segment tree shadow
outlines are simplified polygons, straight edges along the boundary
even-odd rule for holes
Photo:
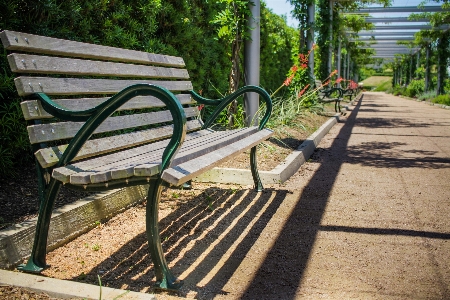
[[[370,128],[400,128],[405,127],[414,128],[425,127],[436,126],[436,124],[427,123],[423,122],[415,122],[400,118],[393,118],[389,119],[385,118],[377,118],[372,117],[368,118],[357,118],[357,126],[365,127]]]
[[[294,299],[307,265],[315,241],[320,228],[320,223],[330,196],[331,188],[335,183],[342,161],[332,156],[328,156],[321,160],[321,165],[300,195],[292,212],[282,228],[281,233],[270,250],[242,297],[242,299]],[[345,153],[350,136],[364,96],[360,99],[334,141],[330,148],[336,157],[342,157]],[[272,270],[277,270],[275,279]]]
[[[346,162],[348,163],[381,168],[411,168],[415,167],[436,169],[443,168],[450,168],[450,159],[441,157],[433,156],[438,152],[417,149],[413,150],[408,150],[402,149],[402,146],[408,145],[407,143],[395,142],[367,142],[354,146],[349,146],[345,154]]]

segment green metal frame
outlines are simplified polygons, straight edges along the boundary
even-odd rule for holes
[[[82,185],[65,184],[71,189],[94,192],[114,189],[129,186],[149,184],[146,213],[146,228],[150,254],[155,267],[156,283],[157,288],[172,290],[178,290],[184,282],[174,276],[167,265],[162,248],[158,224],[158,211],[162,188],[168,184],[161,179],[162,172],[170,166],[172,160],[185,138],[186,130],[186,118],[183,108],[173,93],[161,87],[147,84],[138,84],[126,88],[95,108],[83,111],[70,111],[58,105],[42,92],[36,94],[44,109],[49,113],[60,119],[70,121],[81,121],[85,123],[72,140],[58,162],[53,168],[43,169],[36,160],[36,165],[38,177],[40,206],[34,242],[31,256],[26,264],[20,265],[18,269],[26,272],[39,273],[46,267],[46,250],[50,220],[55,201],[60,190],[62,183],[49,176],[54,168],[64,166],[70,163],[84,144],[91,136],[99,125],[125,103],[136,96],[155,96],[164,102],[172,115],[174,127],[173,134],[168,145],[163,153],[161,170],[158,174],[151,177],[134,177],[123,180],[117,180],[111,181],[106,185],[102,183]],[[272,102],[268,93],[259,87],[253,86],[247,86],[222,99],[214,100],[204,98],[194,92],[190,91],[193,98],[202,104],[217,106],[212,115],[204,124],[203,128],[210,127],[222,110],[235,99],[246,92],[255,92],[261,95],[266,105],[266,110],[258,129],[263,129],[272,112]],[[250,155],[253,179],[255,183],[255,187],[259,192],[263,189],[256,165],[256,147],[252,147]]]
[[[198,102],[205,105],[213,105],[217,106],[211,115],[204,123],[203,128],[209,128],[217,118],[223,109],[227,107],[234,100],[245,93],[250,92],[254,92],[259,94],[262,98],[266,106],[266,110],[264,115],[259,124],[259,130],[264,128],[271,115],[273,106],[272,101],[269,94],[263,89],[257,86],[248,85],[239,89],[235,92],[221,99],[217,100],[208,99],[201,96],[193,91],[190,92],[194,99]],[[257,167],[256,151],[256,147],[252,147],[250,153],[250,164],[252,175],[253,180],[255,185],[255,189],[259,192],[263,190],[263,186],[259,176],[259,173]]]
[[[328,101],[320,100],[322,102],[335,102],[335,112],[341,112],[340,105],[341,100],[342,102],[343,96],[343,89],[335,87],[333,88],[325,88],[320,90],[320,92],[323,92],[325,97],[330,97],[331,99],[331,95],[335,92],[338,92],[338,97],[334,98],[333,99]]]

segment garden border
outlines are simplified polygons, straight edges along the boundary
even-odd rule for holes
[[[52,215],[47,248],[50,251],[72,240],[93,228],[100,222],[105,221],[128,208],[141,202],[146,196],[147,186],[135,186],[130,188],[118,189],[92,195],[69,204],[55,210]],[[0,231],[0,269],[11,269],[21,263],[30,255],[32,247],[37,219],[36,217]],[[340,114],[336,113],[309,137],[280,164],[271,171],[259,171],[261,179],[264,184],[278,184],[284,182],[297,172],[303,163],[307,161],[321,140],[338,121]],[[236,183],[236,178],[239,178],[239,184],[248,185],[254,184],[249,170],[222,168],[216,168],[196,178],[197,182]],[[351,101],[350,105],[359,100],[361,94]],[[349,107],[344,105],[345,110],[350,111]]]
[[[137,300],[157,300],[154,294],[136,292],[107,287],[102,287],[90,284],[83,283],[66,280],[57,279],[24,273],[8,271],[0,269],[0,285],[6,285],[24,288],[25,289],[37,293],[44,293],[52,297],[63,298],[92,299],[100,299],[99,295],[101,289],[101,298],[106,299]]]

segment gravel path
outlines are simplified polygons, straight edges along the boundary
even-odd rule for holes
[[[322,141],[312,158],[285,185],[268,187],[264,193],[258,194],[239,186],[196,185],[193,191],[167,191],[161,214],[163,245],[173,271],[186,281],[179,295],[158,294],[158,299],[198,298],[203,299],[450,299],[450,111],[381,93],[364,93],[362,100],[355,106],[347,119],[334,126]],[[153,273],[146,249],[143,221],[145,208],[138,206],[51,253],[48,261],[52,266],[45,274],[54,277],[94,283],[99,273],[105,286],[150,292]],[[111,237],[119,243],[113,251],[104,246]],[[137,232],[130,236],[131,229]]]

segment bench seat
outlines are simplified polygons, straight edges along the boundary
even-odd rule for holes
[[[243,129],[220,131],[203,130],[189,133],[172,162],[171,166],[163,172],[162,179],[176,186],[180,185],[192,179],[204,171],[210,169],[224,161],[251,148],[270,137],[273,133],[270,129],[259,130],[256,126]],[[169,141],[165,140],[155,143],[141,146],[92,159],[85,160],[54,169],[51,177],[66,184],[79,185],[86,185],[98,183],[106,183],[110,181],[135,177],[151,177],[161,172],[161,160],[162,154]]]

